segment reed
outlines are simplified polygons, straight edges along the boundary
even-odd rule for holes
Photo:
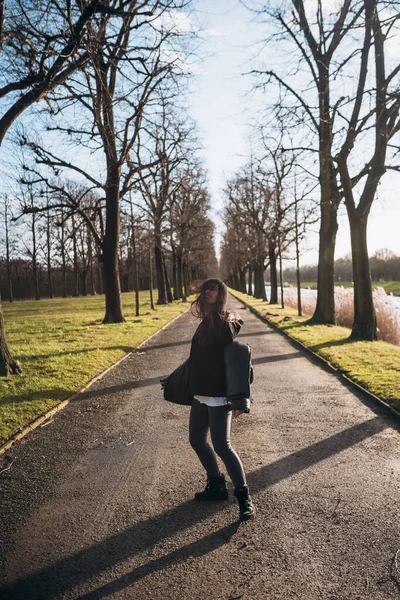
[[[374,304],[376,313],[378,330],[378,339],[384,341],[400,346],[400,312],[392,301],[390,297],[383,288],[379,287],[373,291]],[[352,327],[354,316],[354,295],[352,289],[338,286],[335,289],[335,303],[337,324],[348,328]],[[316,293],[312,290],[302,290],[302,307],[305,314],[312,315],[315,309],[316,303]],[[293,287],[284,288],[284,298],[286,306],[297,309],[297,290]]]

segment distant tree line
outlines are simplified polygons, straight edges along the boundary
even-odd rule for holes
[[[369,258],[372,282],[377,282],[400,281],[400,257],[396,255],[391,251],[387,249],[383,249],[377,251],[374,255]],[[335,282],[352,282],[353,270],[351,256],[347,256],[336,260],[334,264],[335,268]],[[308,281],[312,282],[317,281],[318,268],[317,265],[307,265],[301,267],[301,274],[303,281]],[[297,273],[295,268],[286,268],[283,273],[285,281],[291,283],[296,282],[296,277]]]

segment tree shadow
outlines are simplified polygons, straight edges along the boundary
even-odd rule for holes
[[[98,600],[121,591],[144,577],[173,565],[187,561],[191,557],[196,558],[201,557],[221,547],[230,541],[239,528],[239,521],[228,525],[204,537],[178,549],[158,559],[155,559],[141,565],[117,579],[108,583],[94,591],[80,596],[80,600]]]
[[[130,346],[126,346],[118,345],[120,346],[115,346],[96,348],[87,348],[72,350],[68,350],[59,352],[44,354],[35,354],[34,356],[30,355],[25,358],[22,352],[20,355],[20,360],[30,360],[31,358],[44,360],[56,356],[83,354],[96,350],[106,351],[107,350],[120,350],[127,354],[138,349]]]
[[[148,387],[154,385],[160,385],[160,379],[166,376],[163,374],[152,378],[130,381],[125,383],[107,387],[98,387],[80,393],[73,401],[77,402],[99,396],[112,394],[123,391],[131,390],[144,387]],[[16,403],[26,400],[39,400],[47,396],[49,400],[57,400],[61,401],[66,399],[71,396],[73,392],[61,389],[55,388],[50,390],[41,390],[32,393],[10,396],[0,402],[1,404]]]
[[[156,544],[222,511],[227,507],[225,503],[196,504],[196,511],[193,510],[194,502],[188,501],[160,515],[137,523],[124,531],[72,555],[61,558],[53,564],[26,576],[14,583],[3,587],[1,597],[16,600],[41,600],[50,599],[66,593],[83,582],[152,547]],[[393,425],[388,419],[374,417],[262,467],[249,474],[249,482],[253,494],[260,492],[367,439]],[[231,524],[202,539],[193,542],[158,559],[151,560],[115,581],[109,583],[81,598],[88,600],[99,599],[121,590],[147,575],[193,556],[201,556],[226,543],[235,532],[235,525]]]
[[[264,331],[260,331],[250,332],[244,331],[240,333],[239,333],[238,337],[243,337],[248,338],[246,337],[263,336],[277,333],[275,331],[271,329],[268,329]]]
[[[143,352],[151,350],[155,350],[173,347],[188,346],[192,343],[190,339],[185,341],[173,342],[155,345],[144,345],[141,347],[136,349],[137,352]]]
[[[277,362],[285,360],[304,358],[302,354],[298,351],[293,353],[277,355],[268,356],[252,359],[252,365],[256,365],[260,364],[273,362]]]
[[[322,342],[318,344],[309,347],[312,351],[316,351],[324,348],[335,347],[354,344],[356,340],[349,338],[344,338],[346,339],[337,340]]]

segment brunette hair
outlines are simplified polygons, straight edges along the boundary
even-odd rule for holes
[[[192,302],[191,309],[192,314],[202,320],[197,332],[199,337],[199,340],[202,345],[207,345],[218,341],[223,324],[228,320],[230,314],[226,311],[227,297],[227,286],[220,280],[215,278],[211,278],[206,280],[197,288],[198,297]],[[206,297],[206,290],[218,288],[218,296],[215,304],[208,304]]]

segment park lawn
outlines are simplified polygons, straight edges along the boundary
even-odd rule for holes
[[[372,282],[372,286],[374,290],[378,288],[383,288],[387,294],[391,293],[395,295],[400,295],[400,281],[387,281],[385,282]],[[317,281],[305,281],[301,283],[301,287],[304,288],[317,289]],[[340,282],[335,282],[335,286],[347,288],[353,288],[353,282],[345,281]]]
[[[386,402],[400,413],[400,347],[382,341],[370,342],[349,340],[350,329],[338,326],[312,325],[306,324],[311,315],[298,316],[296,310],[289,307],[284,309],[277,305],[271,305],[260,300],[234,290],[229,290],[232,294],[247,305],[252,307],[254,311],[274,324],[312,351],[319,355],[354,381]]]
[[[104,296],[96,296],[61,299],[46,299],[38,301],[20,301],[10,304],[4,303],[3,308],[8,344],[14,358],[21,362],[23,375],[0,378],[0,445],[38,417],[84,386],[87,382],[117,361],[162,327],[189,307],[189,303],[175,302],[166,306],[157,306],[152,312],[149,291],[140,293],[140,317],[135,317],[135,300],[134,293],[121,294],[126,323],[103,325],[104,307]]]

